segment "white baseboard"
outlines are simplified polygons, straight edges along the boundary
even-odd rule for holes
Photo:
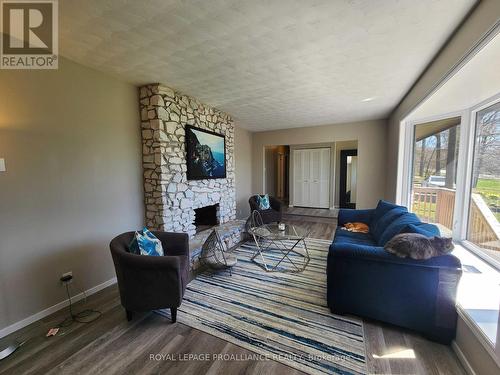
[[[39,312],[24,319],[4,328],[0,330],[0,339],[18,330],[27,326],[32,323],[45,317],[55,312],[68,306],[70,301],[67,299]],[[87,297],[105,288],[116,283],[117,281],[116,277],[113,278],[74,296],[72,296],[72,302],[76,302],[84,298],[86,293]]]
[[[451,345],[453,350],[457,356],[460,362],[464,368],[468,375],[477,375],[462,351],[458,345],[455,340],[453,340]]]

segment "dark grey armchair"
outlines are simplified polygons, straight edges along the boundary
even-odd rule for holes
[[[147,256],[128,253],[128,247],[134,236],[134,232],[126,232],[114,238],[110,244],[110,248],[116,272],[122,306],[125,308],[128,320],[132,320],[132,311],[146,311],[158,309],[170,308],[172,322],[176,322],[177,309],[181,304],[184,292],[189,280],[189,242],[188,235],[184,233],[157,232],[152,233],[161,241],[165,256]]]
[[[271,208],[266,210],[260,210],[257,195],[255,195],[249,198],[250,209],[252,213],[254,210],[259,211],[262,218],[263,223],[267,224],[275,222],[282,222],[282,209],[283,205],[281,201],[273,197],[269,196],[269,199]]]

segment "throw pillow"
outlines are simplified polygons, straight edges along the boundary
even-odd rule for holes
[[[388,226],[378,238],[378,245],[383,246],[391,239],[396,235],[400,233],[410,224],[420,224],[421,222],[415,214],[406,212],[390,223]]]
[[[134,237],[134,238],[129,246],[129,252],[140,255],[163,256],[164,254],[163,248],[160,240],[154,236],[155,235],[144,226],[142,233],[136,231]]]
[[[258,195],[258,197],[259,209],[264,210],[270,209],[270,205],[269,196],[268,194],[262,195],[264,196]]]
[[[370,227],[370,232],[377,242],[379,238],[390,224],[399,217],[406,213],[408,211],[403,207],[396,207],[389,210],[376,221],[372,220]]]
[[[404,233],[414,233],[423,235],[429,238],[431,238],[436,236],[440,236],[440,232],[438,227],[435,225],[426,223],[423,223],[419,224],[410,224],[401,232]]]
[[[406,211],[407,211],[406,207],[397,205],[393,203],[384,200],[380,200],[378,203],[371,221],[377,222],[385,213],[395,208],[402,208]]]

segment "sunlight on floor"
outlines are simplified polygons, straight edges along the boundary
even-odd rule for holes
[[[382,355],[372,354],[372,357],[376,359],[414,359],[416,358],[414,350],[410,349],[404,349],[398,351]]]

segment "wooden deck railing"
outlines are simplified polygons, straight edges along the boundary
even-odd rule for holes
[[[451,230],[453,225],[453,215],[455,199],[455,190],[438,187],[419,187],[415,186],[413,189],[413,197],[412,208],[414,213],[417,214],[422,221],[432,223],[439,224]],[[488,208],[480,196],[473,193],[470,215],[468,238],[471,242],[492,250],[500,250],[500,237],[498,227],[498,223],[495,217],[487,212]]]
[[[438,223],[450,229],[452,228],[453,215],[455,195],[455,191],[451,189],[436,187],[414,187],[413,206],[413,212],[417,214],[423,222]]]
[[[471,208],[468,232],[468,237],[470,241],[477,244],[481,244],[481,246],[488,249],[500,251],[500,230],[498,221],[486,204],[482,197],[478,194],[472,194],[472,204]]]

